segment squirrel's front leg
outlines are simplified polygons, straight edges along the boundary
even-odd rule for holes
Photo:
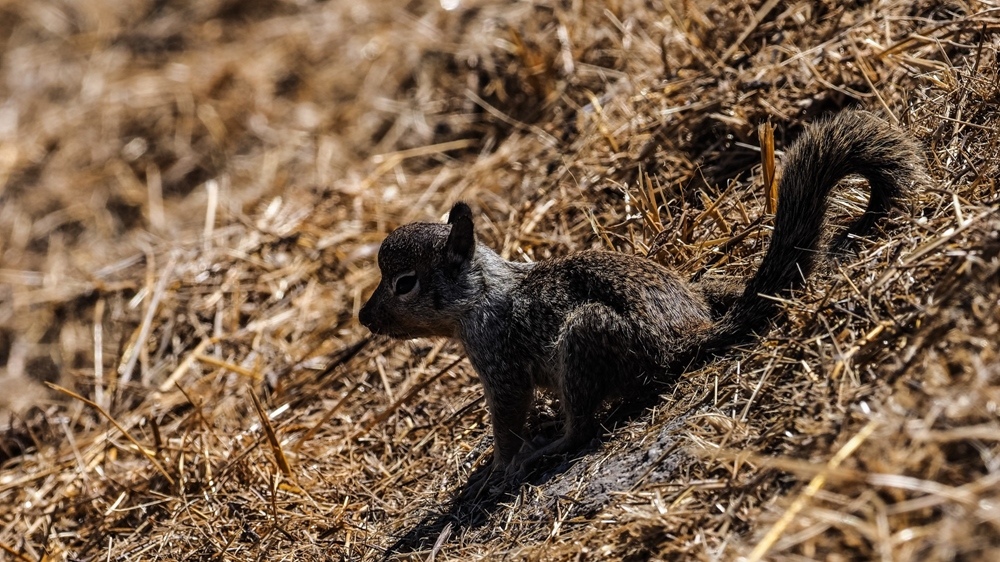
[[[494,437],[494,468],[507,468],[524,444],[523,432],[527,416],[533,397],[533,387],[517,377],[512,377],[507,373],[490,373],[494,376],[482,376],[487,404],[491,418]]]

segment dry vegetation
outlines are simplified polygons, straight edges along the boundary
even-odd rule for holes
[[[775,2],[540,1],[511,3],[415,2],[5,0],[0,9],[0,560],[123,560],[530,559],[534,560],[767,559],[983,560],[1000,558],[1000,219],[996,212],[1000,171],[1000,4],[979,1]],[[657,257],[689,275],[745,276],[759,257],[767,234],[756,125],[771,120],[779,152],[808,120],[851,104],[888,114],[924,144],[933,181],[872,240],[816,276],[766,338],[683,377],[647,411],[608,411],[606,438],[577,457],[548,465],[517,489],[470,497],[462,490],[491,450],[481,388],[457,345],[441,341],[394,342],[371,338],[355,319],[357,309],[378,278],[373,256],[383,235],[406,220],[437,220],[458,197],[479,208],[480,235],[511,259],[537,260],[588,247],[645,253],[659,232]],[[860,210],[864,187],[849,184],[840,194],[834,222]],[[533,424],[552,419],[544,407]]]

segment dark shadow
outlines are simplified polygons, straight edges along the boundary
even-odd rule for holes
[[[524,478],[517,481],[507,480],[500,474],[493,474],[492,461],[477,468],[449,502],[437,510],[428,513],[408,531],[385,550],[383,560],[431,549],[450,524],[449,537],[459,537],[463,530],[478,528],[489,522],[491,516],[502,505],[515,501],[522,485],[526,483],[536,486],[542,486],[573,467],[581,458],[593,452],[619,428],[648,413],[651,408],[661,403],[659,393],[650,392],[643,396],[621,401],[604,416],[604,431],[587,446],[569,455],[556,455],[539,460]],[[555,439],[561,430],[552,412],[537,417],[531,424],[534,430],[533,435],[540,435],[545,439]]]
[[[492,463],[480,467],[473,472],[468,481],[458,491],[454,498],[442,507],[440,511],[428,513],[411,529],[403,535],[385,551],[383,560],[388,560],[397,555],[409,554],[431,548],[447,527],[451,525],[450,536],[459,536],[463,529],[479,527],[488,522],[491,514],[504,502],[513,500],[521,483],[501,482],[489,482],[493,477]]]

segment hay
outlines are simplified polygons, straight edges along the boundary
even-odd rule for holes
[[[1000,292],[998,11],[987,2],[775,3],[463,3],[452,11],[427,3],[116,2],[0,3],[0,373],[0,550],[13,560],[513,559],[992,559],[1000,553],[1000,360],[997,356]],[[745,277],[761,254],[769,222],[755,131],[770,119],[778,152],[812,119],[849,104],[882,111],[926,146],[932,183],[852,258],[831,262],[786,308],[786,315],[762,341],[685,376],[647,412],[608,412],[604,441],[561,464],[545,466],[519,489],[471,496],[464,487],[491,450],[481,388],[456,344],[442,341],[395,342],[371,337],[356,323],[357,308],[379,278],[373,257],[383,236],[403,221],[437,219],[459,197],[480,209],[480,235],[511,260],[538,260],[590,247],[654,254],[686,275]],[[860,211],[864,188],[850,183],[840,193],[833,223]],[[553,410],[543,406],[531,425],[546,432]]]

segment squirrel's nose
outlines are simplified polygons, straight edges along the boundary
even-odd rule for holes
[[[372,300],[368,300],[362,307],[359,313],[359,320],[362,325],[370,329],[372,328],[372,324],[374,319]]]

